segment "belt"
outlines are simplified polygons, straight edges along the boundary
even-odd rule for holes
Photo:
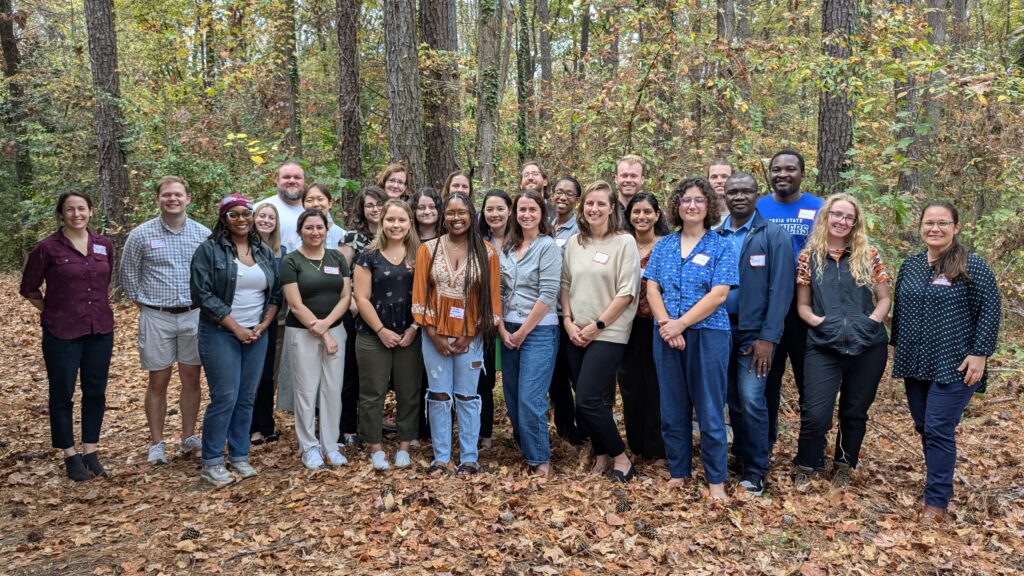
[[[186,313],[199,308],[197,305],[176,307],[164,307],[145,305],[149,308],[158,311],[173,314],[179,314]]]

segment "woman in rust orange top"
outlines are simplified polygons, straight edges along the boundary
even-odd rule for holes
[[[469,197],[462,193],[453,193],[444,200],[442,207],[443,225],[442,234],[438,239],[422,244],[416,258],[412,306],[414,321],[421,326],[426,337],[422,339],[423,359],[428,379],[427,412],[430,423],[434,460],[427,472],[433,476],[447,472],[451,458],[452,411],[453,397],[458,419],[460,458],[459,475],[470,475],[479,471],[478,457],[481,399],[477,392],[477,385],[483,365],[483,338],[492,338],[501,318],[500,285],[500,265],[497,251],[481,237],[474,208]]]

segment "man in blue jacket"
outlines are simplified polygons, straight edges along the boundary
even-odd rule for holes
[[[744,474],[739,485],[751,494],[759,496],[764,492],[764,479],[767,473],[770,449],[768,408],[765,393],[765,382],[771,366],[775,348],[782,338],[786,315],[793,297],[795,278],[791,236],[784,228],[762,216],[757,209],[758,187],[755,179],[748,173],[738,172],[731,175],[726,182],[724,197],[730,214],[716,231],[732,242],[738,257],[740,287],[731,289],[726,302],[733,335],[732,357],[730,361],[728,400],[731,424],[734,432],[733,453]]]

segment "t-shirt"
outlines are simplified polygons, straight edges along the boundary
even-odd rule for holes
[[[623,344],[627,343],[637,309],[640,273],[640,259],[635,239],[627,234],[617,234],[600,240],[591,239],[581,246],[579,236],[574,237],[566,244],[561,276],[561,288],[568,291],[569,301],[573,323],[581,328],[597,320],[615,297],[631,296],[632,300],[620,316],[599,332],[595,340]]]
[[[280,272],[282,286],[294,283],[298,285],[302,303],[319,319],[325,318],[339,302],[345,279],[350,276],[348,267],[344,258],[338,251],[326,249],[322,260],[309,260],[299,251],[291,252],[283,257]],[[290,310],[285,321],[287,327],[303,328],[305,327]],[[341,322],[340,317],[331,327],[337,326]]]
[[[282,244],[288,247],[290,251],[296,250],[299,246],[291,244],[297,232],[297,221],[299,216],[304,212],[304,208],[301,203],[294,205],[286,203],[277,193],[260,201],[254,207],[254,213],[258,211],[261,205],[266,204],[271,204],[277,209],[279,222],[278,223]]]
[[[737,258],[732,242],[711,230],[707,230],[685,259],[681,256],[680,233],[676,232],[664,237],[655,245],[644,273],[645,278],[656,282],[661,290],[662,299],[669,317],[673,319],[680,318],[716,286],[739,286]],[[731,330],[724,302],[706,318],[691,327],[694,329]]]
[[[259,324],[263,312],[268,284],[266,275],[257,263],[251,266],[244,265],[236,257],[235,262],[237,266],[237,278],[231,308],[231,316],[242,327],[251,328]]]
[[[814,224],[814,220],[818,211],[825,204],[822,199],[804,191],[796,202],[789,204],[778,202],[771,194],[764,196],[757,201],[756,208],[763,217],[782,226],[792,236],[794,259],[798,256],[806,243]]]
[[[411,307],[413,286],[413,267],[403,261],[397,265],[393,264],[377,250],[370,252],[363,252],[355,259],[355,266],[366,268],[371,274],[371,290],[369,300],[383,326],[396,333],[401,334],[413,323]],[[375,333],[360,316],[356,316],[356,327],[361,332],[371,334]]]

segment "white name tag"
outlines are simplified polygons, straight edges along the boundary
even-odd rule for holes
[[[323,269],[324,274],[331,275],[339,275],[340,271],[339,267],[329,266],[324,266]]]
[[[555,241],[557,246],[562,247],[566,244],[567,240],[568,239],[560,238],[556,238]]]
[[[150,241],[151,248],[157,249],[162,248],[166,246],[165,240],[161,239],[154,239]]]
[[[593,261],[598,263],[603,264],[607,263],[609,259],[609,255],[605,253],[601,252],[596,252],[593,258]]]
[[[464,320],[465,312],[463,308],[456,307],[451,307],[449,315],[451,318],[462,320],[463,318]]]
[[[707,265],[710,260],[710,256],[706,254],[701,253],[693,256],[692,261],[695,264],[703,267]]]
[[[94,254],[107,255],[107,251],[106,247],[102,245],[94,244],[93,250]]]
[[[816,210],[810,209],[800,209],[798,212],[798,218],[805,220],[813,220],[816,215]]]
[[[765,267],[766,263],[766,254],[754,254],[750,256],[749,262],[751,267]]]
[[[940,274],[934,278],[931,285],[942,286],[951,286],[951,283],[947,277],[943,274]]]
[[[641,277],[643,277],[646,271],[646,268],[641,267],[640,272]]]

